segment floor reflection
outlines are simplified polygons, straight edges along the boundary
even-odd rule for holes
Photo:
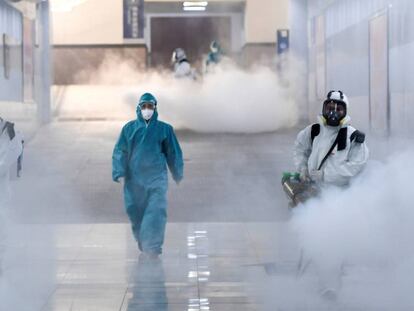
[[[127,311],[166,311],[169,309],[165,283],[165,275],[163,263],[161,259],[150,259],[142,255],[141,255],[137,264],[133,268],[131,272],[132,277],[129,292],[131,296],[128,301]]]

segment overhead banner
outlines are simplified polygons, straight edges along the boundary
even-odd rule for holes
[[[144,29],[144,0],[123,0],[123,4],[124,12],[123,16],[124,32],[124,39],[138,39],[143,38]]]

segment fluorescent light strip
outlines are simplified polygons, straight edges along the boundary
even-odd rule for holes
[[[185,1],[187,2],[183,2],[183,6],[186,7],[205,7],[209,4],[208,3],[207,1],[196,1],[198,2],[192,1]]]
[[[206,9],[206,7],[202,7],[198,6],[200,7],[184,7],[183,10],[186,11],[205,11]]]

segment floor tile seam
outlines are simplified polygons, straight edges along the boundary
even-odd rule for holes
[[[49,303],[52,299],[53,297],[56,293],[59,287],[59,285],[55,286],[53,290],[51,292],[47,297],[45,300],[45,302],[41,308],[38,310],[42,311],[46,311],[46,309]]]
[[[126,300],[127,293],[129,292],[130,287],[129,283],[125,290],[121,304],[118,310],[118,311],[122,311],[122,309]]]
[[[255,258],[258,263],[260,258],[259,256],[259,252],[257,246],[253,243],[252,243],[253,239],[252,241],[252,235],[250,230],[248,226],[246,226],[246,231],[247,237],[250,242],[249,244],[254,244],[252,246],[253,250],[254,248],[255,257],[257,258]]]
[[[54,288],[45,300],[44,306],[39,309],[41,310],[45,310],[49,302],[59,289],[63,283],[63,282],[67,277],[68,274],[70,270],[74,264],[75,259],[73,259],[69,265],[64,273],[64,276],[60,282],[56,282],[56,286]]]
[[[71,262],[68,267],[65,273],[65,275],[60,283],[63,283],[64,279],[65,281],[69,272],[74,266],[76,262],[77,262],[80,255],[82,251],[82,247],[80,247],[77,251],[75,255],[71,261]],[[88,238],[93,230],[94,224],[90,224],[90,227],[86,235],[86,239]]]

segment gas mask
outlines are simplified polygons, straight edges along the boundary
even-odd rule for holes
[[[141,111],[142,117],[143,115],[144,120],[149,121],[152,117],[154,113],[154,110],[152,109],[144,108],[146,109],[142,109]]]
[[[324,102],[323,109],[323,117],[325,118],[327,126],[331,126],[335,127],[340,125],[342,120],[344,119],[347,113],[346,109],[346,105],[344,102],[335,100],[327,100]]]
[[[183,60],[187,58],[185,51],[183,49],[179,48],[175,49],[172,55],[171,63],[174,64]]]

